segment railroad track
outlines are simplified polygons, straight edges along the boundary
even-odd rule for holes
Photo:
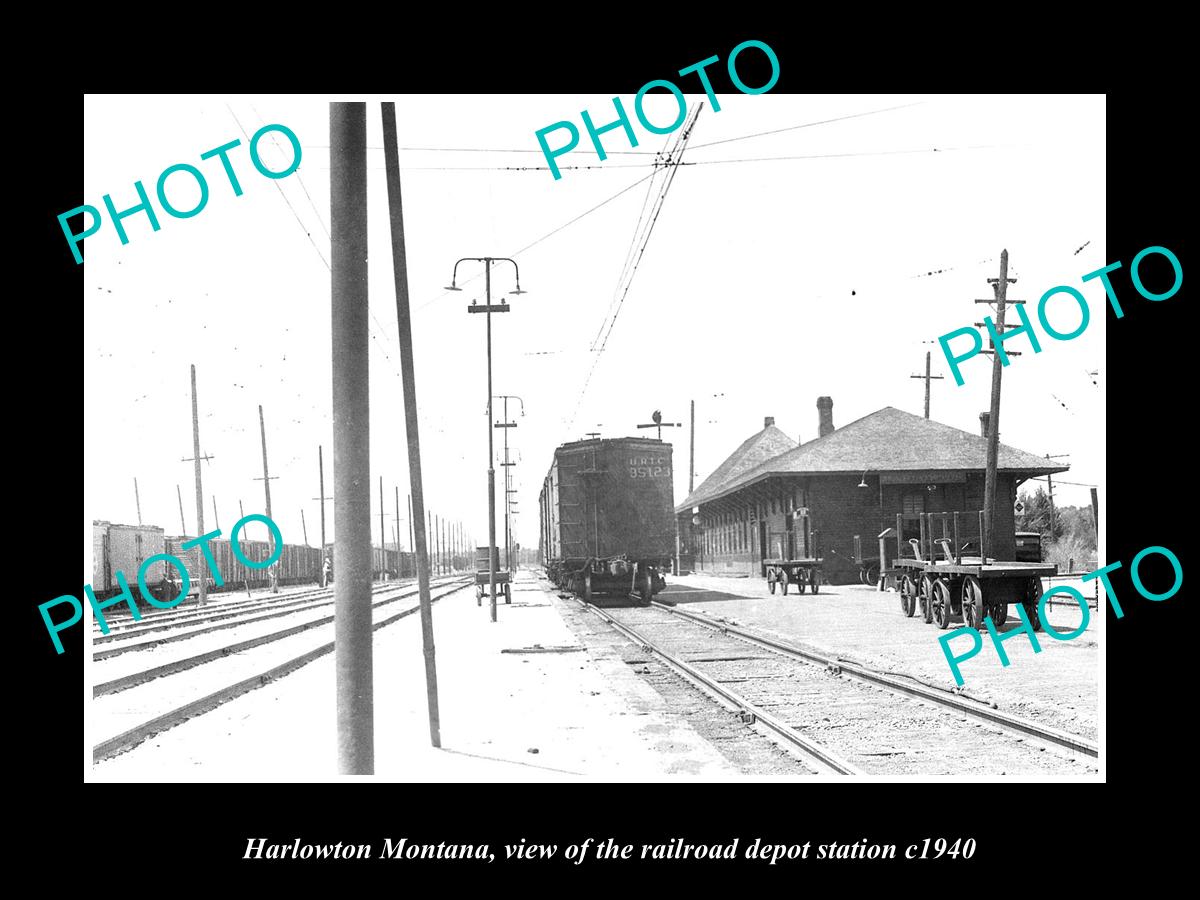
[[[1091,741],[1004,713],[973,701],[817,653],[704,615],[655,602],[650,609],[588,607],[629,639],[746,721],[760,723],[796,749],[798,755],[825,773],[904,775],[934,771],[992,777],[1004,771],[1087,772],[1099,750]]]
[[[149,738],[278,679],[333,651],[335,643],[314,630],[332,625],[333,615],[232,643],[155,666],[142,668],[95,685],[91,714],[95,720],[125,721],[135,718],[136,724],[93,746],[93,764],[126,751]],[[474,583],[474,576],[462,576],[431,587],[431,600],[435,602]],[[374,617],[373,632],[419,611],[418,603],[396,612]],[[374,612],[395,601],[418,595],[414,585],[410,591],[372,603]],[[183,682],[177,677],[181,672],[198,669],[209,677]],[[96,674],[103,666],[93,665],[93,678]]]
[[[132,651],[155,649],[163,644],[192,639],[199,635],[306,612],[332,606],[334,602],[332,592],[325,592],[320,595],[297,600],[279,597],[279,602],[265,606],[217,608],[197,619],[163,621],[156,618],[142,626],[122,633],[93,638],[93,644],[115,644],[93,652],[93,661],[100,661]],[[373,585],[371,596],[388,595],[406,588],[415,589],[415,581],[405,584]],[[431,583],[432,588],[447,582],[445,578]],[[134,640],[148,635],[154,635],[145,640]],[[164,631],[175,632],[167,635],[157,634]]]

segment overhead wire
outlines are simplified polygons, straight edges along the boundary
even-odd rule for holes
[[[273,182],[291,213],[305,233],[321,261],[329,272],[332,272],[331,265],[316,243],[307,227],[281,187],[277,178]],[[329,230],[325,225],[303,182],[300,172],[296,170],[296,177],[315,212],[319,223],[329,239],[332,240]],[[385,359],[397,378],[401,377],[400,373],[393,362],[384,345],[378,338],[372,335]],[[250,139],[243,125],[227,101],[225,105],[241,131],[249,143]],[[384,335],[384,340],[387,341],[387,332],[379,321],[373,310],[367,308],[379,332]],[[262,120],[261,114],[255,109],[255,113]]]
[[[573,427],[574,422],[600,360],[604,352],[626,298],[632,285],[633,280],[676,173],[694,126],[703,107],[701,102],[696,108],[683,127],[671,149],[668,159],[669,173],[656,199],[656,203],[643,235],[636,259],[629,271],[620,297],[599,347],[592,346],[595,352],[591,366],[586,377],[568,424],[568,429]]]

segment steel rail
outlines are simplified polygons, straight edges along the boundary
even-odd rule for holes
[[[879,686],[945,707],[1002,728],[1036,738],[1066,749],[1093,757],[1098,757],[1098,745],[1079,736],[1046,726],[997,710],[979,706],[970,701],[875,671],[863,666],[833,658],[731,625],[703,614],[681,610],[654,600],[653,606],[701,625],[737,637],[756,645],[829,668],[836,668],[842,673]]]
[[[730,691],[692,666],[663,650],[637,631],[618,621],[603,610],[576,598],[580,605],[601,617],[620,633],[660,658],[671,669],[704,692],[717,697],[729,708],[741,713],[743,720],[750,724],[759,721],[781,737],[798,747],[807,756],[812,758],[823,768],[836,774],[847,775],[864,775],[862,771],[822,746],[812,741],[793,728],[744,698]]]
[[[151,668],[137,671],[113,680],[95,685],[93,689],[93,698],[121,691],[163,677],[181,672],[205,663],[289,637],[334,622],[334,615],[329,615],[263,635],[226,645],[207,652],[176,660]],[[418,594],[415,585],[412,591],[372,602],[372,609],[376,609]]]
[[[99,633],[98,627],[93,629],[93,645],[131,639],[147,633],[224,620],[231,617],[271,609],[280,609],[307,604],[318,604],[324,600],[332,598],[332,588],[317,589],[218,603],[198,611],[194,608],[165,610],[148,615],[138,620],[127,619],[120,625],[110,625],[109,634]],[[373,594],[405,587],[416,583],[414,578],[400,581],[372,585]]]
[[[253,615],[243,617],[234,613],[218,617],[214,621],[218,624],[209,624],[205,622],[189,623],[146,630],[160,631],[175,627],[190,627],[191,630],[155,637],[142,641],[123,644],[93,652],[93,661],[97,662],[129,652],[153,649],[163,644],[186,640],[197,636],[244,625],[257,623],[275,618],[299,614],[333,605],[333,597],[305,600],[303,605],[283,604],[268,611],[258,610],[249,610]],[[416,589],[415,585],[398,585],[372,591],[372,597],[389,594],[395,591],[403,591],[407,587]],[[406,596],[411,596],[411,592],[392,596],[391,600]],[[137,634],[127,634],[120,637],[129,638],[141,636]]]
[[[147,739],[172,728],[192,718],[212,710],[229,701],[272,682],[333,651],[335,642],[330,641],[299,656],[191,702],[176,708],[98,744],[93,747],[93,764],[133,748]],[[372,625],[373,632],[419,611],[419,606],[413,606]],[[430,599],[434,602],[463,589],[467,584],[458,585]]]

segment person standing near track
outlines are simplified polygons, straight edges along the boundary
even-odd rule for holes
[[[327,556],[325,556],[321,571],[321,587],[324,588],[327,586],[331,572],[332,566],[331,559]]]

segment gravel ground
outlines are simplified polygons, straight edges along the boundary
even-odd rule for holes
[[[956,684],[937,638],[963,625],[955,616],[947,632],[926,624],[918,615],[908,619],[901,613],[898,594],[857,585],[822,585],[819,595],[770,595],[764,580],[693,575],[671,578],[667,590],[656,599],[673,601],[683,608],[704,612],[827,654],[864,664],[878,670],[911,676],[931,685],[953,690]],[[1097,638],[1103,614],[1092,611],[1087,632],[1072,641],[1058,641],[1038,632],[1041,653],[1034,653],[1026,636],[1018,634],[1004,643],[1011,664],[1003,668],[986,634],[980,654],[960,664],[965,682],[963,692],[1007,712],[1096,741],[1100,656]],[[1051,624],[1060,631],[1072,631],[1080,622],[1081,612],[1076,604],[1056,604],[1048,611]],[[970,644],[964,636],[951,642],[952,652]],[[1017,617],[1011,607],[1008,623],[1001,631],[1011,631]],[[1091,597],[1091,585],[1083,593]]]
[[[621,660],[658,692],[670,713],[682,717],[702,737],[709,742],[740,772],[745,775],[800,776],[813,775],[814,771],[778,744],[776,738],[740,721],[736,715],[719,705],[641,648],[630,643],[603,620],[574,601],[555,596],[554,604],[566,624],[591,654],[606,650],[617,653]]]

